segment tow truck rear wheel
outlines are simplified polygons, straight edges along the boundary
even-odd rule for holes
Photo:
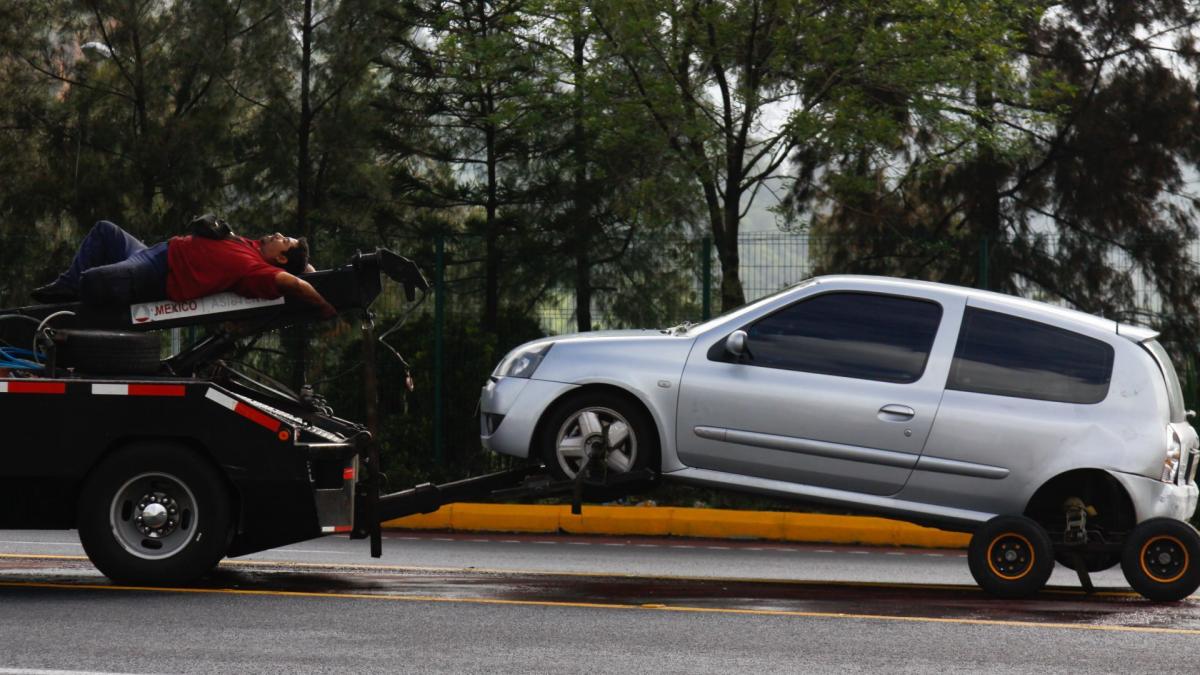
[[[227,551],[231,520],[230,498],[219,473],[202,455],[178,445],[146,442],[123,447],[104,460],[89,476],[81,493],[77,520],[80,540],[89,558],[101,572],[116,582],[162,585],[176,585],[193,581],[212,569]]]
[[[973,534],[968,547],[968,564],[973,577],[982,589],[993,596],[1004,598],[1022,598],[1035,594],[1043,588],[1049,579],[1055,563],[1052,542],[1046,530],[1033,520],[1022,516],[1000,515],[989,520]]]
[[[1133,589],[1150,600],[1164,602],[1177,601],[1192,595],[1200,586],[1200,533],[1188,523],[1170,518],[1160,517],[1142,522],[1134,528],[1125,542],[1121,562],[1125,577]]]

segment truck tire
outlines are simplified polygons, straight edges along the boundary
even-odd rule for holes
[[[81,372],[92,374],[154,374],[160,370],[160,339],[157,333],[139,333],[115,331],[62,329],[55,331],[56,356],[59,366],[72,367]]]
[[[1125,542],[1121,563],[1125,577],[1133,589],[1148,599],[1163,602],[1177,601],[1192,595],[1200,585],[1200,534],[1188,523],[1170,518],[1160,517],[1144,521],[1135,527]]]
[[[219,472],[205,457],[182,446],[159,442],[140,442],[117,450],[91,472],[79,497],[77,523],[81,543],[94,565],[114,582],[152,585],[176,585],[191,582],[210,571],[226,553],[230,539],[232,510],[230,495]]]
[[[990,519],[973,534],[968,547],[968,564],[973,577],[982,589],[993,596],[1004,598],[1022,598],[1035,594],[1045,586],[1053,570],[1055,562],[1052,542],[1045,529],[1033,520],[1023,516],[1001,515]]]

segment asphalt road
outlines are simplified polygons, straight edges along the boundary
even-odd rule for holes
[[[1118,571],[1097,576],[1103,592],[1085,598],[1070,572],[1055,577],[1052,588],[1031,600],[1000,603],[975,590],[959,552],[775,545],[743,542],[505,536],[391,535],[381,561],[368,558],[365,544],[332,537],[224,563],[208,581],[188,589],[156,590],[112,586],[85,561],[71,533],[0,531],[0,672],[151,672],[679,672],[1193,672],[1189,656],[1200,642],[1200,598],[1169,605],[1151,604],[1127,592]]]

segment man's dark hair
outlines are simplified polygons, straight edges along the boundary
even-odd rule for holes
[[[309,248],[305,237],[299,237],[297,245],[283,253],[287,259],[282,267],[286,271],[294,275],[298,275],[304,272],[309,262]]]

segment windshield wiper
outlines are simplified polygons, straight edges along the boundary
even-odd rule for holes
[[[660,330],[661,333],[672,335],[681,335],[686,334],[691,327],[696,325],[698,325],[690,321],[685,321],[682,323],[672,327]]]

